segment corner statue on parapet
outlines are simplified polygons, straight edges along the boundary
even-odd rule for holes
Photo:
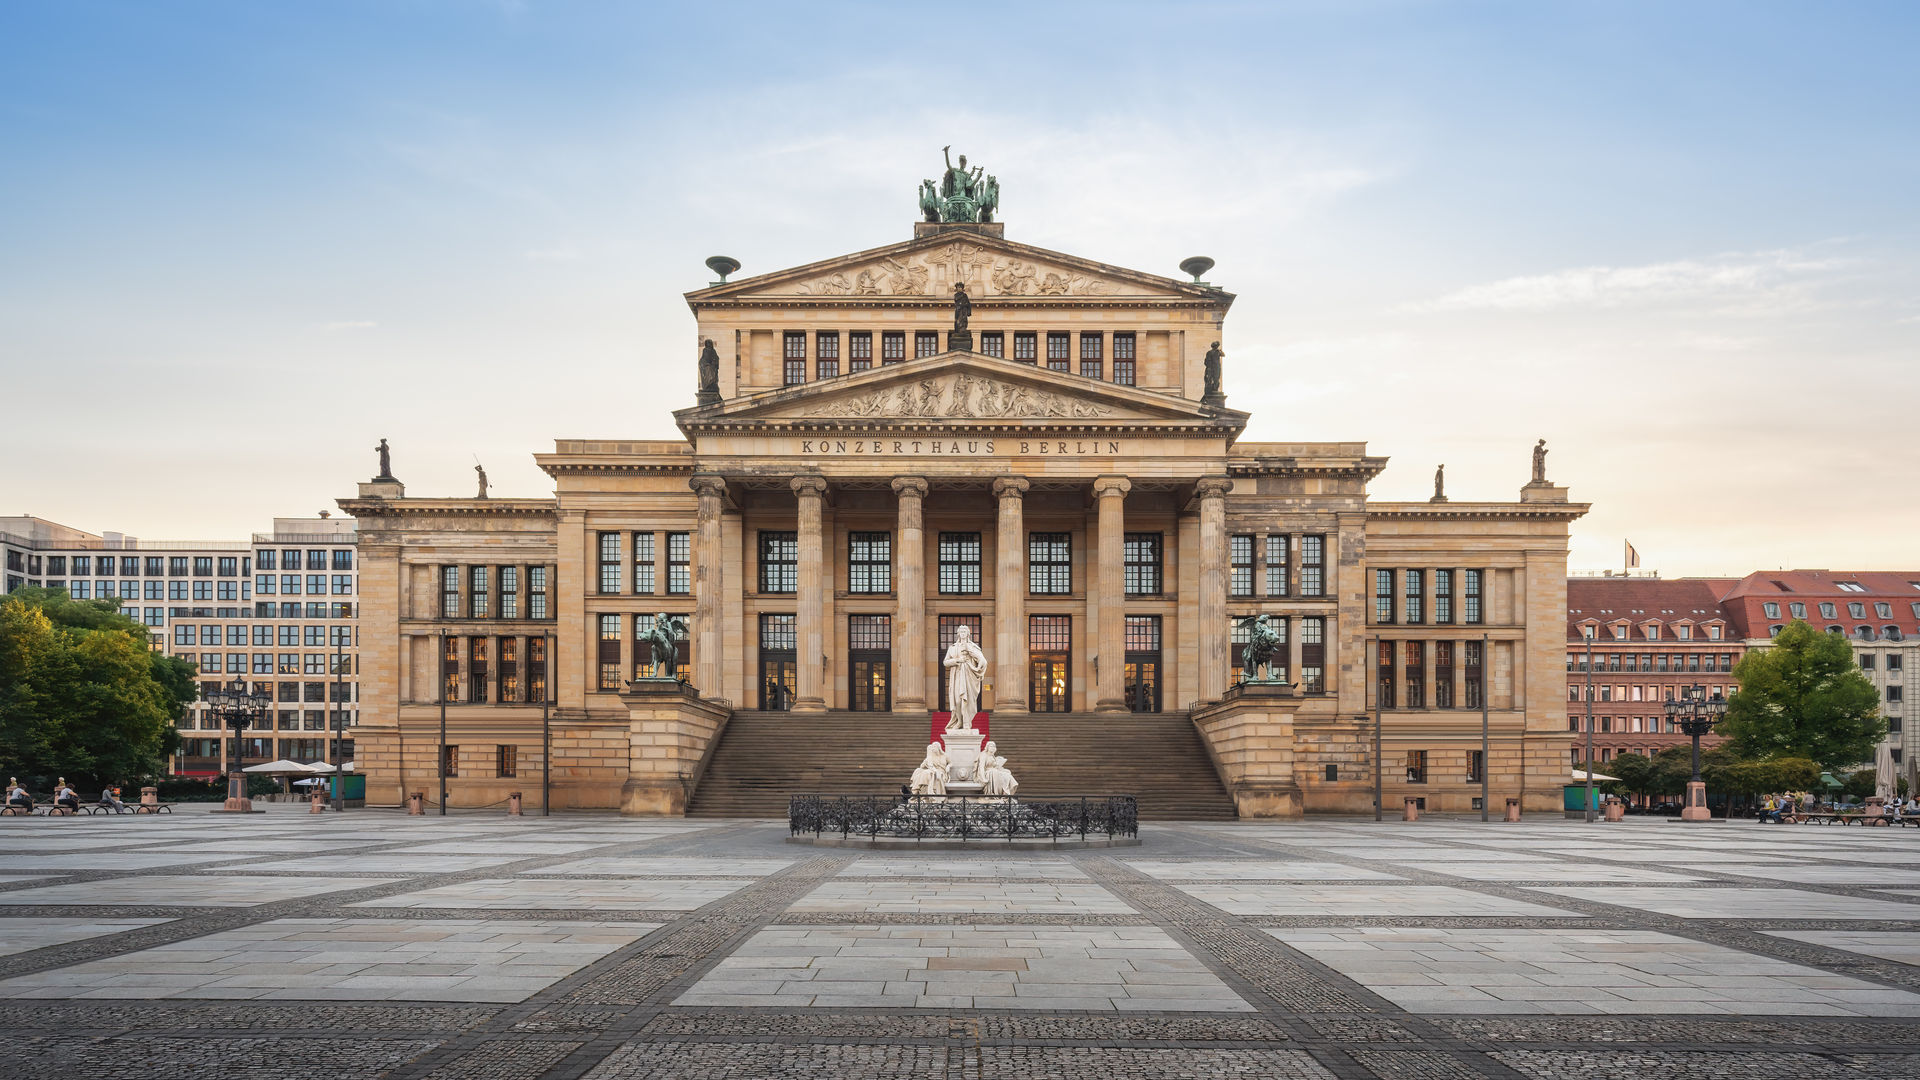
[[[971,730],[973,718],[977,713],[987,666],[983,651],[972,641],[970,627],[962,625],[957,628],[954,641],[945,655],[943,665],[948,673],[948,701],[952,711],[946,731]]]
[[[1219,342],[1214,341],[1205,356],[1203,362],[1204,385],[1202,403],[1217,406],[1224,405],[1225,399],[1222,389],[1222,369],[1224,353]]]
[[[1282,643],[1277,632],[1272,628],[1269,616],[1263,614],[1238,620],[1236,628],[1247,632],[1247,641],[1241,653],[1242,682],[1277,682],[1271,664]]]
[[[698,381],[697,404],[703,405],[716,403],[720,400],[719,385],[719,373],[720,361],[713,340],[709,338],[703,341],[698,363]]]
[[[488,489],[489,485],[488,478],[483,466],[477,463],[475,467],[478,487],[476,498],[485,500],[488,496]]]
[[[378,456],[378,472],[374,479],[376,481],[390,481],[396,479],[393,475],[391,469],[390,451],[387,439],[382,437],[375,449]]]
[[[1434,477],[1434,488],[1433,495],[1430,501],[1437,503],[1449,501],[1444,492],[1444,464],[1440,464],[1437,468]]]
[[[1532,482],[1536,484],[1546,484],[1546,457],[1548,453],[1545,440],[1541,437],[1533,449],[1532,454]]]

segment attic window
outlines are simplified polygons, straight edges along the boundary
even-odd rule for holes
[[[1851,581],[1847,582],[1836,582],[1835,585],[1839,590],[1857,593],[1863,593],[1867,591],[1860,583]]]
[[[1783,592],[1792,592],[1793,590],[1785,583],[1776,579],[1772,579],[1770,583]]]

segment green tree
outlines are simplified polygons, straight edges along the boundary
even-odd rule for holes
[[[1649,796],[1657,793],[1655,764],[1651,758],[1635,753],[1618,753],[1607,765],[1607,771],[1621,779],[1608,784],[1609,792],[1613,794],[1639,796]]]
[[[1849,767],[1870,759],[1876,744],[1886,735],[1886,724],[1878,714],[1878,692],[1856,665],[1850,644],[1840,635],[1818,632],[1797,619],[1774,639],[1770,648],[1749,651],[1733,671],[1741,687],[1731,698],[1720,730],[1738,756],[1750,760],[1783,757],[1807,758],[1827,769]]]

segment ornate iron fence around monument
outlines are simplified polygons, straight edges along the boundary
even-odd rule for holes
[[[930,796],[908,795],[795,795],[790,798],[789,815],[790,834],[918,840],[1005,841],[1025,839],[1068,840],[1135,838],[1139,834],[1136,798],[1119,795],[1056,796],[1042,799],[969,795]]]

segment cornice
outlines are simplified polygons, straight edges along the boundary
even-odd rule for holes
[[[1327,476],[1344,479],[1370,480],[1385,470],[1389,459],[1382,457],[1367,457],[1359,459],[1305,460],[1297,458],[1275,458],[1251,460],[1229,461],[1226,467],[1227,474],[1232,477],[1285,476]]]
[[[916,418],[860,420],[801,418],[742,418],[683,423],[688,435],[756,434],[761,435],[844,435],[864,437],[883,434],[1024,436],[1036,440],[1068,435],[1085,437],[1146,435],[1174,438],[1233,439],[1245,425],[1231,422],[1150,420],[1094,422],[1066,420],[1056,421],[1002,422]]]
[[[1368,518],[1377,520],[1526,519],[1571,521],[1586,515],[1592,504],[1576,503],[1477,503],[1449,502],[1445,503],[1370,503],[1367,508]]]
[[[336,502],[343,510],[357,517],[442,515],[448,516],[551,517],[557,513],[557,499],[496,499],[410,498],[393,499],[341,499]]]

